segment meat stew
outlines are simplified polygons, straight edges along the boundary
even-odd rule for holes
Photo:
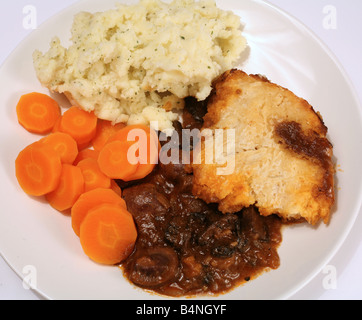
[[[120,183],[129,212],[133,215],[138,231],[138,237],[134,251],[121,267],[129,281],[140,287],[168,296],[174,297],[224,293],[252,279],[265,270],[278,268],[280,263],[277,250],[282,240],[281,231],[282,221],[276,216],[263,217],[259,214],[256,207],[250,207],[234,214],[222,214],[214,204],[208,204],[192,195],[192,186],[193,176],[184,170],[184,165],[177,163],[164,164],[159,163],[151,175],[140,181],[129,183]],[[193,123],[188,121],[188,127],[199,127],[201,117],[197,117],[197,111],[188,112],[187,120],[196,119]],[[175,127],[182,128],[178,122]],[[182,148],[181,144],[173,147]]]

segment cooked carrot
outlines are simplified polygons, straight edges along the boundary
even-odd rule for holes
[[[132,215],[125,209],[119,206],[110,204],[103,204],[92,209],[82,223],[80,233],[80,242],[85,254],[92,260],[100,264],[111,265],[117,264],[125,260],[133,251],[137,237],[137,230]]]
[[[158,138],[156,131],[145,125],[140,124],[136,125],[129,125],[118,131],[109,138],[107,143],[115,141],[128,141],[130,142],[147,141],[147,146],[152,141],[158,145],[158,149],[161,150],[161,145]]]
[[[39,134],[43,134],[50,133],[54,126],[57,120],[61,115],[60,107],[56,101],[50,97],[46,95],[41,93],[34,92],[32,93],[26,94],[21,97],[17,105],[16,110],[19,123],[29,132]]]
[[[85,192],[95,189],[100,188],[111,188],[111,179],[104,174],[100,169],[97,160],[92,158],[88,158],[79,162],[77,165],[81,170],[84,178],[84,188]]]
[[[73,163],[78,155],[78,147],[76,141],[68,134],[60,132],[55,132],[40,140],[57,152],[61,159],[62,163],[69,164],[73,164]]]
[[[81,152],[81,150],[89,149],[91,146],[91,141],[87,142],[83,144],[79,144],[78,146],[78,148]]]
[[[115,125],[110,121],[103,120],[99,119],[98,122],[96,135],[92,141],[93,148],[96,150],[101,150],[105,144],[106,144],[110,137],[111,137],[117,133],[117,132],[125,127],[125,124],[121,123],[115,124]]]
[[[159,143],[157,136],[152,134],[147,134],[147,140],[140,139],[138,142],[139,149],[136,152],[136,156],[138,157],[139,165],[135,173],[131,175],[124,179],[124,181],[132,181],[142,179],[149,175],[155,167],[158,161],[159,152],[160,148]]]
[[[59,132],[60,130],[60,123],[62,119],[62,116],[60,116],[56,121],[54,125],[54,127],[53,127],[51,132],[54,133]]]
[[[64,112],[61,120],[59,130],[63,132],[70,134],[77,142],[79,150],[80,150],[87,146],[95,136],[97,127],[97,118],[93,113],[85,111],[75,106],[73,106]]]
[[[139,143],[139,148],[135,155],[139,158],[139,165],[135,173],[123,178],[122,180],[127,181],[138,180],[144,178],[152,172],[154,168],[157,163],[159,151],[161,148],[157,135],[155,131],[149,127],[145,125],[131,125],[122,129],[109,138],[108,143],[115,141],[127,141],[131,142],[134,141]]]
[[[117,194],[121,197],[122,197],[122,191],[120,187],[115,180],[112,179],[111,182],[111,186],[110,188]]]
[[[62,168],[62,172],[60,178],[60,182],[57,188],[52,192],[46,195],[46,199],[53,208],[59,211],[63,212],[71,208],[80,196],[84,191],[84,181],[82,173],[80,168],[68,164],[64,164]]]
[[[20,152],[15,162],[16,174],[17,179],[21,187],[28,195],[37,196],[42,196],[55,190],[59,184],[62,168],[62,164],[59,155],[52,149],[40,142],[37,142],[30,145]]]
[[[136,130],[141,130],[147,134],[149,134],[151,131],[150,127],[149,127],[145,125],[137,124],[139,125],[129,125],[116,132],[111,136],[109,138],[107,143],[112,142],[117,140],[122,141],[136,141],[139,139],[128,139],[128,135],[130,134],[130,138],[133,138],[130,133],[133,130],[135,130],[134,132],[139,135],[143,133],[141,132]]]
[[[122,207],[126,209],[127,207],[125,201],[111,189],[99,188],[84,193],[81,195],[71,209],[72,227],[76,235],[80,236],[80,227],[84,219],[87,215],[89,211],[93,208],[102,204],[108,203],[115,204]]]
[[[148,176],[154,170],[155,166],[154,164],[140,164],[137,169],[135,173],[132,175],[131,175],[124,179],[122,180],[126,182],[139,180],[144,178]]]
[[[93,150],[95,149],[82,149],[84,150],[80,150],[77,157],[76,158],[73,164],[76,165],[81,161],[88,158],[92,158],[96,160],[98,159],[99,153],[100,152]]]
[[[114,141],[109,143],[104,146],[99,155],[98,160],[99,167],[103,173],[107,176],[112,179],[116,179],[123,180],[135,173],[138,167],[138,160],[135,155],[135,151],[133,154],[131,151],[132,146],[136,143],[132,142],[122,141]]]

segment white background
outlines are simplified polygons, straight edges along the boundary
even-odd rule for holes
[[[362,0],[270,0],[269,2],[284,10],[302,22],[308,27],[330,48],[341,64],[350,78],[361,100],[362,100],[362,43],[361,39],[362,23]],[[295,295],[291,299],[321,299],[325,300],[336,299],[342,300],[347,299],[362,300],[362,210],[349,236],[338,253],[328,264],[334,267],[337,272],[337,288],[327,290],[323,288],[323,282],[326,278],[326,274],[320,273],[308,285]],[[12,1],[0,0],[0,41],[1,45],[0,58],[0,66],[16,47],[31,31],[24,28],[23,23],[24,16],[23,9],[26,5],[36,6],[37,11],[37,24],[39,25],[58,12],[77,1],[78,0],[20,0]],[[0,256],[0,300],[35,300],[39,299],[36,294],[23,288],[22,282]],[[326,6],[333,6],[336,10],[336,28],[328,29],[324,23],[326,16]]]

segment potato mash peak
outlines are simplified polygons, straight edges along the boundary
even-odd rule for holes
[[[43,54],[37,50],[34,54],[34,64],[39,81],[52,91],[66,94],[71,102],[89,111],[94,111],[99,118],[115,122],[140,123],[148,124],[152,121],[159,121],[159,129],[164,130],[172,127],[172,121],[178,117],[174,110],[183,108],[183,98],[193,96],[200,100],[205,99],[210,93],[212,80],[234,66],[247,44],[242,34],[240,18],[232,13],[218,8],[213,0],[196,1],[192,0],[178,0],[168,3],[157,0],[142,0],[136,5],[119,5],[113,10],[95,13],[82,12],[75,16],[72,28],[72,45],[68,48],[64,48],[56,36],[51,42],[49,51]]]

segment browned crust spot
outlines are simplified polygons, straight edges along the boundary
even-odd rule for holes
[[[283,121],[275,126],[275,134],[283,140],[277,141],[283,144],[286,148],[299,155],[315,163],[324,170],[324,176],[322,182],[315,190],[314,195],[316,197],[324,196],[333,200],[334,202],[334,181],[333,177],[334,171],[334,166],[331,159],[333,146],[326,138],[319,135],[312,131],[307,135],[303,132],[300,123]]]

